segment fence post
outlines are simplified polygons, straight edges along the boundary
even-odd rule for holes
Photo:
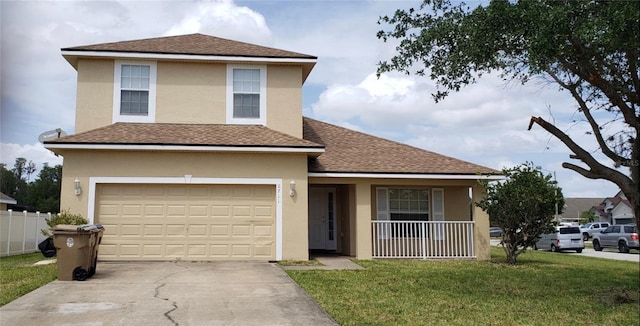
[[[12,222],[13,214],[13,210],[11,209],[8,210],[9,214],[8,228],[7,241],[7,256],[11,255],[10,254],[11,235]]]
[[[23,236],[22,247],[22,251],[23,255],[25,253],[26,245],[26,239],[27,234],[26,231],[27,225],[27,221],[28,215],[26,210],[24,211],[23,230]]]

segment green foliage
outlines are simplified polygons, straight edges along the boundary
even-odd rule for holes
[[[62,173],[62,166],[58,165],[51,167],[45,162],[37,177],[34,181],[27,182],[35,171],[35,164],[23,158],[17,158],[13,170],[7,170],[6,164],[0,164],[0,191],[16,200],[18,206],[23,207],[30,211],[35,211],[57,213],[60,209],[60,197]]]
[[[584,224],[586,223],[595,221],[596,218],[595,213],[591,210],[587,210],[589,211],[584,211],[580,213],[580,224]]]
[[[72,214],[67,210],[63,210],[61,213],[52,215],[51,218],[47,218],[46,222],[50,229],[41,229],[42,234],[49,237],[53,235],[48,231],[58,225],[62,224],[71,225],[79,225],[88,224],[88,220],[79,214]]]
[[[390,28],[378,32],[377,36],[384,41],[398,40],[397,54],[387,61],[378,63],[377,74],[393,71],[427,76],[436,81],[437,89],[433,95],[436,102],[476,81],[484,74],[498,71],[503,79],[525,83],[535,78],[556,86],[573,97],[577,107],[575,123],[584,123],[608,162],[603,163],[574,141],[570,135],[540,117],[532,117],[529,128],[535,123],[564,143],[581,165],[565,162],[562,166],[588,178],[609,180],[618,186],[630,201],[636,216],[640,216],[640,78],[640,7],[637,1],[531,0],[493,0],[489,2],[474,2],[474,9],[465,3],[446,0],[425,0],[418,9],[398,10],[392,15],[380,17],[379,23]],[[617,170],[611,166],[629,168],[629,174]]]
[[[34,182],[30,183],[28,190],[27,202],[34,210],[44,212],[58,212],[60,208],[60,197],[62,173],[62,165],[57,165],[54,167],[50,167],[45,163],[40,171],[38,178]]]
[[[513,168],[504,168],[502,171],[506,178],[505,182],[497,182],[491,183],[484,181],[480,182],[488,195],[476,205],[488,213],[491,225],[501,227],[503,231],[502,238],[502,245],[507,255],[507,261],[513,265],[516,261],[517,256],[526,251],[527,247],[532,247],[541,234],[553,231],[556,207],[564,207],[564,200],[562,192],[550,175],[545,175],[531,163],[526,163]]]

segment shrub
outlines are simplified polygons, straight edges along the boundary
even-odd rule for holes
[[[47,218],[46,222],[49,227],[48,229],[41,229],[42,234],[50,238],[52,235],[49,231],[57,225],[61,224],[74,225],[79,225],[88,224],[88,220],[79,214],[73,214],[66,210],[62,210],[62,213],[52,215],[51,218]]]

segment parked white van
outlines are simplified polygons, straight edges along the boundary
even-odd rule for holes
[[[575,226],[558,226],[555,233],[543,234],[534,245],[534,249],[550,250],[556,252],[564,250],[574,250],[578,253],[581,253],[584,248],[584,241],[579,227]]]

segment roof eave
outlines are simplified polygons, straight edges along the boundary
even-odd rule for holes
[[[389,173],[367,172],[309,172],[307,176],[312,177],[346,178],[377,178],[400,179],[443,179],[466,180],[501,180],[506,179],[504,175],[466,173],[451,173],[453,174],[445,173]]]
[[[131,151],[166,151],[199,152],[230,152],[275,153],[298,153],[316,156],[325,152],[325,148],[317,147],[291,146],[241,146],[233,145],[229,146],[217,145],[192,145],[170,144],[115,144],[93,143],[67,143],[45,142],[44,147],[53,152],[58,153],[56,150],[108,150]]]
[[[62,55],[77,71],[77,62],[79,57],[99,58],[122,59],[171,60],[204,61],[227,62],[274,63],[289,64],[299,64],[303,66],[303,82],[304,82],[317,62],[317,57],[274,57],[254,56],[232,55],[211,55],[189,54],[156,53],[138,52],[106,51],[95,51],[83,50],[61,49]]]

